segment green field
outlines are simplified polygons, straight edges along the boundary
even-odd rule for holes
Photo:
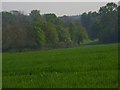
[[[53,88],[66,88],[64,87],[73,88],[100,88],[98,87],[105,88],[111,88],[118,87],[118,60],[118,54],[117,50],[118,50],[117,44],[111,44],[107,45],[91,45],[83,46],[75,48],[61,49],[42,51],[25,52],[17,53],[3,53],[3,88]]]

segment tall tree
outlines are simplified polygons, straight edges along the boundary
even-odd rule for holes
[[[46,42],[45,38],[45,34],[42,29],[42,22],[43,24],[42,19],[40,13],[40,11],[36,10],[32,10],[34,11],[31,11],[30,15],[32,23],[34,30],[34,34],[33,32],[35,40],[37,44],[37,47],[35,48],[43,48],[45,44],[45,40]]]
[[[56,48],[56,44],[57,45],[59,40],[57,30],[56,32],[56,28],[55,25],[49,22],[45,22],[43,25],[43,29],[45,33],[47,45],[47,47],[51,47]]]
[[[118,38],[118,16],[117,12],[118,14],[117,9],[117,5],[114,3],[109,3],[105,6],[101,7],[99,11],[100,17],[101,17],[100,22],[99,22],[101,27],[99,28],[101,29],[100,32],[99,36],[100,42],[109,43],[113,42],[117,42]]]

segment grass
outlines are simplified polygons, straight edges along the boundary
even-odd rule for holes
[[[0,89],[2,89],[2,53],[0,51]]]
[[[113,88],[118,87],[118,60],[117,44],[109,44],[107,45],[91,45],[83,46],[76,48],[60,49],[56,50],[40,51],[29,52],[13,53],[3,53],[3,88]]]

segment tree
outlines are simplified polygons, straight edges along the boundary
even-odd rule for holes
[[[39,48],[43,48],[46,42],[45,35],[45,34],[41,28],[37,26],[33,27],[35,28],[36,32],[35,36],[36,35],[35,39],[36,37],[36,41],[39,46],[37,47]]]
[[[55,25],[51,23],[47,22],[46,21],[43,25],[43,30],[45,33],[47,46],[48,47],[56,48],[56,44],[57,45],[59,40],[57,31],[56,30]]]
[[[101,18],[99,23],[101,27],[100,28],[101,30],[100,31],[99,38],[100,42],[109,43],[113,42],[117,42],[118,40],[118,20],[117,16],[118,18],[117,14],[118,16],[117,11],[117,5],[114,3],[108,3],[107,5],[100,8],[99,13]]]
[[[17,50],[34,49],[53,48],[66,47],[77,46],[84,42],[86,40],[90,38],[91,40],[98,39],[102,43],[110,43],[117,42],[118,38],[118,34],[120,31],[118,25],[120,22],[119,18],[117,17],[120,15],[120,11],[116,4],[114,3],[109,3],[105,6],[101,7],[98,13],[96,12],[92,12],[84,13],[80,16],[68,16],[58,17],[54,14],[48,14],[40,15],[40,11],[38,10],[32,10],[30,14],[28,15],[24,15],[22,12],[18,11],[2,12],[2,21],[3,21],[2,25],[3,43],[2,41],[3,47],[3,51],[6,50],[12,50],[16,49]]]
[[[97,12],[88,12],[88,15],[87,13],[83,13],[81,16],[81,22],[82,24],[85,28],[88,34],[90,39],[92,40],[96,39],[96,33],[95,35],[93,28],[94,30],[94,26],[95,22],[99,20],[99,16]]]
[[[27,25],[28,23],[25,15],[21,14],[14,14],[6,12],[1,13],[4,15],[2,15],[3,21],[3,33],[2,31],[3,35],[3,50],[12,49],[19,49],[19,50],[24,48],[30,45],[28,45],[29,39],[28,34],[29,34],[27,30],[26,23]],[[24,24],[25,22],[26,24]]]
[[[118,42],[120,42],[120,6],[118,6]]]
[[[34,34],[33,32],[35,40],[37,44],[36,48],[43,48],[45,44],[45,40],[46,42],[45,38],[45,34],[42,29],[42,22],[43,24],[42,19],[40,13],[40,11],[36,10],[32,10],[34,11],[31,11],[30,15],[33,28],[34,30]]]

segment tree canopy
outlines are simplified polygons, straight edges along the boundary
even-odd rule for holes
[[[98,39],[100,43],[109,43],[118,42],[118,33],[120,32],[119,29],[118,25],[120,21],[118,17],[119,17],[120,11],[119,12],[120,8],[114,3],[109,3],[105,5],[107,6],[100,7],[99,11],[97,12],[93,12],[83,13],[82,15],[70,16],[66,16],[58,17],[53,13],[41,15],[39,10],[32,10],[30,14],[29,15],[25,15],[21,12],[20,11],[16,11],[4,12],[6,11],[1,12],[2,14],[2,25],[3,47],[3,51],[16,50],[35,49],[47,49],[69,47],[74,46],[78,46],[84,43],[85,40],[93,40]]]

